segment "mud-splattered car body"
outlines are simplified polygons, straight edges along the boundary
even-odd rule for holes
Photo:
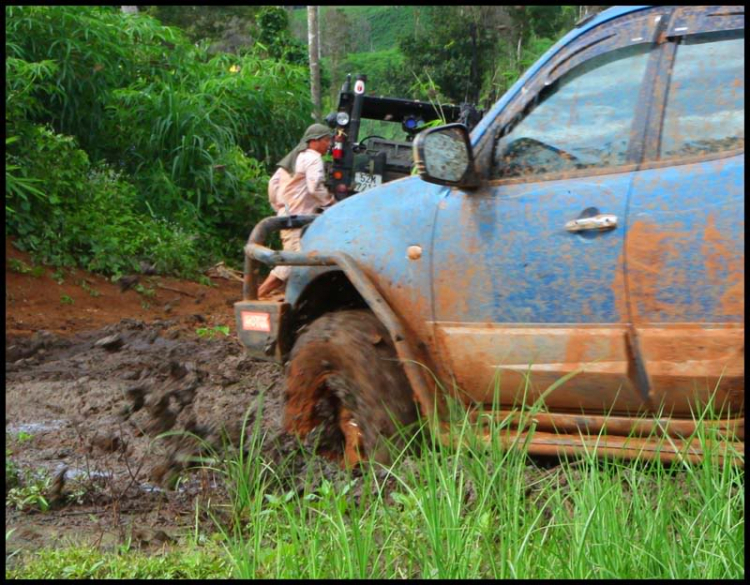
[[[249,261],[296,264],[284,297],[260,328],[253,325],[269,304],[253,299],[254,276],[248,275],[245,300],[236,305],[238,332],[246,347],[284,361],[300,328],[325,312],[346,307],[370,307],[386,325],[423,412],[442,411],[443,397],[434,380],[467,405],[485,405],[507,415],[513,405],[533,402],[544,394],[545,412],[537,416],[532,453],[574,452],[593,440],[601,453],[674,458],[645,439],[623,438],[656,430],[679,438],[693,431],[693,410],[711,400],[721,416],[713,425],[744,435],[744,8],[714,7],[630,7],[609,9],[565,36],[519,80],[466,137],[465,170],[451,180],[440,179],[456,161],[440,159],[437,148],[417,162],[422,176],[399,180],[342,201],[307,225],[301,253],[272,253],[256,238],[246,249]],[[431,132],[436,144],[450,135],[451,128],[425,131],[419,141]]]

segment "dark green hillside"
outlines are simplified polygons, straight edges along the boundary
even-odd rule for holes
[[[350,20],[352,25],[352,35],[356,42],[354,49],[357,52],[378,51],[390,49],[397,46],[399,38],[414,31],[415,21],[422,7],[414,6],[340,6],[336,7],[321,7],[321,31],[325,36],[327,23],[326,14],[336,8],[343,11]],[[307,41],[307,12],[305,8],[299,8],[292,11],[291,27],[294,34],[301,40]]]

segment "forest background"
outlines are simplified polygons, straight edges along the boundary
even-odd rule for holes
[[[30,252],[36,262],[59,267],[78,267],[117,278],[147,268],[155,273],[197,279],[205,269],[219,261],[239,267],[242,247],[253,224],[272,213],[266,196],[267,181],[277,162],[293,146],[313,119],[308,55],[306,7],[240,6],[139,6],[134,14],[117,6],[6,6],[6,234],[19,249]],[[323,114],[335,109],[335,97],[347,73],[367,73],[369,90],[378,95],[452,103],[470,102],[486,109],[500,97],[524,71],[582,17],[605,7],[561,6],[356,6],[320,8]]]

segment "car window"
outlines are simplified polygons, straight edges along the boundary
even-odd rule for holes
[[[360,119],[360,124],[358,140],[360,141],[369,136],[377,136],[387,140],[398,141],[407,141],[407,136],[402,128],[400,123],[396,123],[379,120],[365,119]]]
[[[650,48],[649,44],[638,44],[615,50],[588,60],[569,71],[551,85],[544,88],[517,125],[505,130],[496,146],[493,161],[493,178],[505,178],[620,165],[626,162],[630,133]]]
[[[717,152],[744,147],[744,31],[701,34],[685,37],[677,48],[668,95],[659,156],[663,158]]]

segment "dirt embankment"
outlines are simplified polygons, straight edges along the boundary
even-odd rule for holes
[[[211,285],[145,274],[127,275],[123,284],[112,282],[107,278],[80,270],[58,270],[34,265],[29,256],[13,247],[11,238],[6,237],[6,291],[5,296],[6,318],[6,339],[21,336],[29,336],[42,329],[63,336],[71,336],[80,332],[99,329],[118,322],[124,318],[139,319],[147,322],[195,315],[196,327],[233,326],[232,304],[241,298],[241,283],[235,280],[214,276],[209,279]],[[209,273],[216,275],[224,273],[219,270]]]

